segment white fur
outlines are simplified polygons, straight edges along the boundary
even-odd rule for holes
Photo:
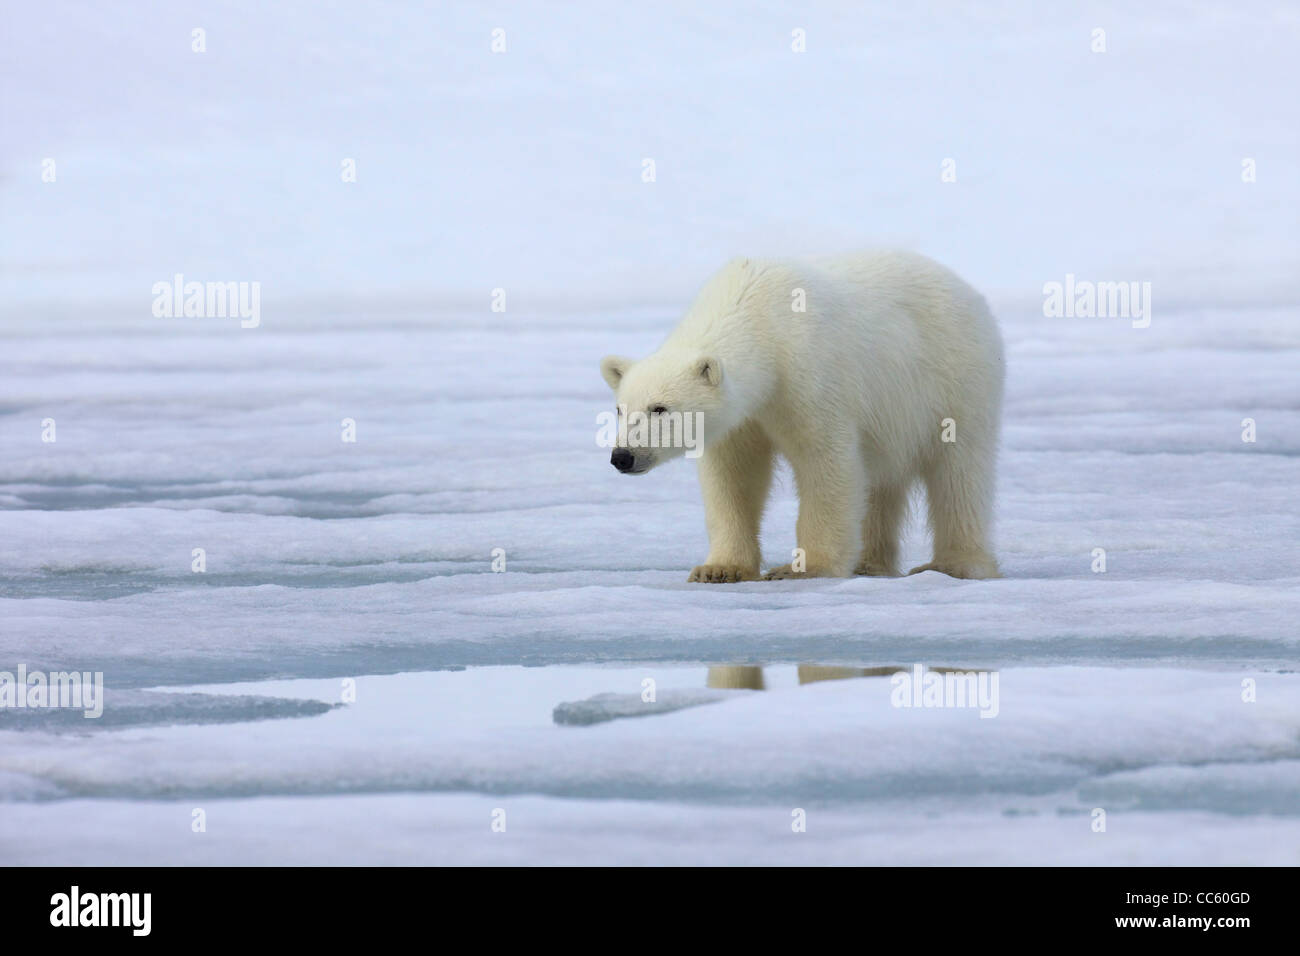
[[[759,529],[776,453],[791,462],[800,500],[796,543],[806,554],[806,575],[897,574],[898,540],[910,488],[920,478],[927,490],[935,560],[922,568],[975,579],[999,574],[989,543],[1004,367],[1000,335],[983,298],[949,270],[922,256],[898,252],[871,253],[806,261],[733,260],[711,279],[659,350],[640,362],[610,356],[601,368],[624,410],[702,412],[704,449],[699,468],[711,548],[704,564],[693,570],[690,580],[730,582],[759,576]],[[632,448],[637,474],[681,453],[681,448]],[[942,442],[943,419],[954,419],[955,442]],[[796,288],[806,295],[806,312],[791,310]],[[788,577],[800,572],[786,565],[767,577]],[[620,427],[620,446],[628,448],[626,429]]]

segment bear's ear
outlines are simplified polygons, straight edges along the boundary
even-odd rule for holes
[[[621,380],[633,363],[632,360],[624,357],[611,355],[602,359],[600,367],[602,376],[611,389],[617,390]]]
[[[710,385],[717,386],[722,380],[722,370],[720,361],[715,356],[705,356],[698,359],[695,364],[695,374],[707,380]]]

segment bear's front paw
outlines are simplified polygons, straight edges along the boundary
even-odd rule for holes
[[[763,575],[763,580],[776,580],[830,577],[849,577],[848,565],[834,566],[818,562],[809,563],[805,570],[797,570],[789,564],[774,568]]]
[[[854,575],[865,576],[896,577],[900,576],[899,572],[896,567],[879,562],[863,559],[854,570]]]
[[[792,565],[788,564],[770,570],[763,575],[763,580],[780,580],[798,578],[805,578],[810,576],[807,571],[798,571],[793,569]]]
[[[688,578],[689,583],[734,583],[747,580],[756,580],[758,576],[754,570],[740,566],[730,565],[707,564],[694,567]]]

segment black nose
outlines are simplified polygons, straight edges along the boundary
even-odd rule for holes
[[[611,464],[620,472],[627,472],[633,467],[634,457],[632,453],[626,449],[622,448],[616,448],[611,455]]]

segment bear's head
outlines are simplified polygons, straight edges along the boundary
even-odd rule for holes
[[[714,438],[722,433],[711,431],[716,427],[726,430],[722,365],[715,356],[661,351],[639,362],[619,356],[608,356],[601,361],[601,374],[615,393],[618,413],[617,441],[611,455],[611,465],[624,474],[642,474],[664,462],[683,455],[697,457],[702,447],[706,427]]]

